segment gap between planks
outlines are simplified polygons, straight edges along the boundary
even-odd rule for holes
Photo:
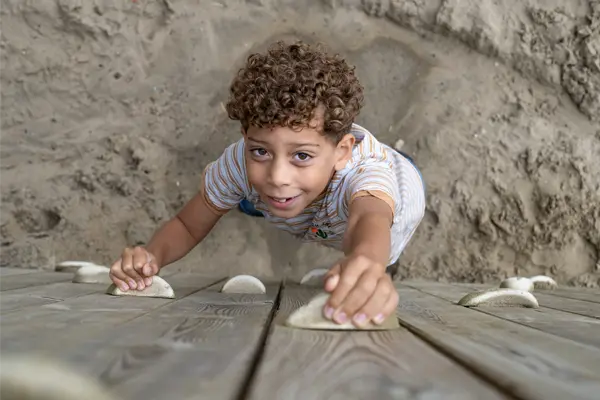
[[[284,284],[281,295],[280,306],[274,319],[257,371],[247,394],[248,399],[310,399],[315,400],[355,398],[375,398],[379,399],[414,398],[507,399],[514,399],[463,368],[457,363],[440,353],[404,328],[390,331],[337,331],[297,329],[285,326],[284,322],[289,314],[310,300],[320,290],[305,286]]]
[[[562,288],[558,288],[553,290],[544,290],[543,293],[560,298],[565,298],[600,304],[600,289],[576,288]]]
[[[594,318],[550,308],[543,307],[543,303],[540,298],[540,308],[535,309],[520,307],[488,307],[484,306],[469,308],[475,311],[486,314],[550,334],[572,340],[579,343],[593,346],[600,349],[600,321]],[[458,300],[467,294],[476,290],[473,286],[454,285],[436,282],[404,281],[403,284],[425,293],[456,304]]]
[[[76,364],[93,375],[116,392],[132,399],[143,399],[161,395],[178,398],[219,398],[236,399],[243,395],[243,389],[252,379],[254,366],[260,364],[260,357],[270,326],[269,316],[274,312],[273,292],[279,295],[281,287],[278,283],[276,293],[267,285],[267,295],[230,295],[219,292],[221,280],[214,279],[211,286],[199,288],[193,293],[160,306],[122,322],[115,326],[99,326],[91,331],[85,327],[67,328],[66,335],[45,332],[52,340],[44,345],[38,344],[39,351]],[[144,300],[130,297],[121,299]]]
[[[265,353],[269,337],[273,330],[273,322],[277,313],[279,310],[281,298],[284,286],[284,281],[282,281],[279,286],[275,300],[264,326],[256,350],[253,355],[252,362],[249,368],[246,376],[241,384],[239,393],[236,397],[237,400],[245,400],[248,396],[250,392],[261,363]]]

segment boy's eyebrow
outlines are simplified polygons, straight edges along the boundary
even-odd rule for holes
[[[248,136],[248,140],[262,144],[268,144],[267,142],[256,139],[252,137]]]
[[[320,145],[315,143],[303,142],[294,142],[289,144],[295,147],[308,146],[316,147],[320,147]],[[265,145],[269,144],[267,142],[256,139],[250,136],[248,136],[248,140],[261,144]]]
[[[311,146],[314,147],[320,147],[320,145],[315,143],[303,142],[293,142],[295,143],[289,143],[295,147]]]

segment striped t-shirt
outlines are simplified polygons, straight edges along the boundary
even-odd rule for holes
[[[248,182],[245,165],[245,143],[243,138],[229,146],[219,158],[207,166],[204,172],[204,195],[208,205],[221,214],[236,207],[244,198],[254,204],[255,208],[263,213],[266,219],[280,229],[288,232],[302,241],[316,242],[342,251],[343,236],[347,226],[349,205],[354,197],[370,194],[380,198],[392,206],[393,211],[393,223],[391,227],[391,249],[388,266],[396,262],[424,216],[425,206],[425,197],[424,184],[417,169],[410,161],[390,147],[380,142],[363,127],[353,123],[351,131],[356,140],[351,159],[343,169],[336,172],[325,191],[299,215],[292,218],[284,218],[271,215],[266,204],[262,202],[258,194]]]

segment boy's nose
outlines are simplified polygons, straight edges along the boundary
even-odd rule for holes
[[[277,187],[281,186],[285,186],[290,184],[291,176],[291,171],[284,166],[278,165],[273,165],[269,172],[269,183]]]

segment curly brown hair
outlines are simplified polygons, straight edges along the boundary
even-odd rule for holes
[[[345,134],[349,133],[351,125],[363,106],[363,88],[355,74],[355,68],[348,65],[344,59],[324,51],[322,45],[311,46],[301,41],[290,44],[278,41],[269,48],[266,53],[255,53],[250,55],[245,66],[239,70],[230,87],[230,96],[226,106],[229,118],[240,121],[245,130],[252,126],[262,127],[285,126],[297,131],[305,127],[315,128],[337,143]],[[324,109],[324,120],[321,128],[309,125],[318,109]]]

